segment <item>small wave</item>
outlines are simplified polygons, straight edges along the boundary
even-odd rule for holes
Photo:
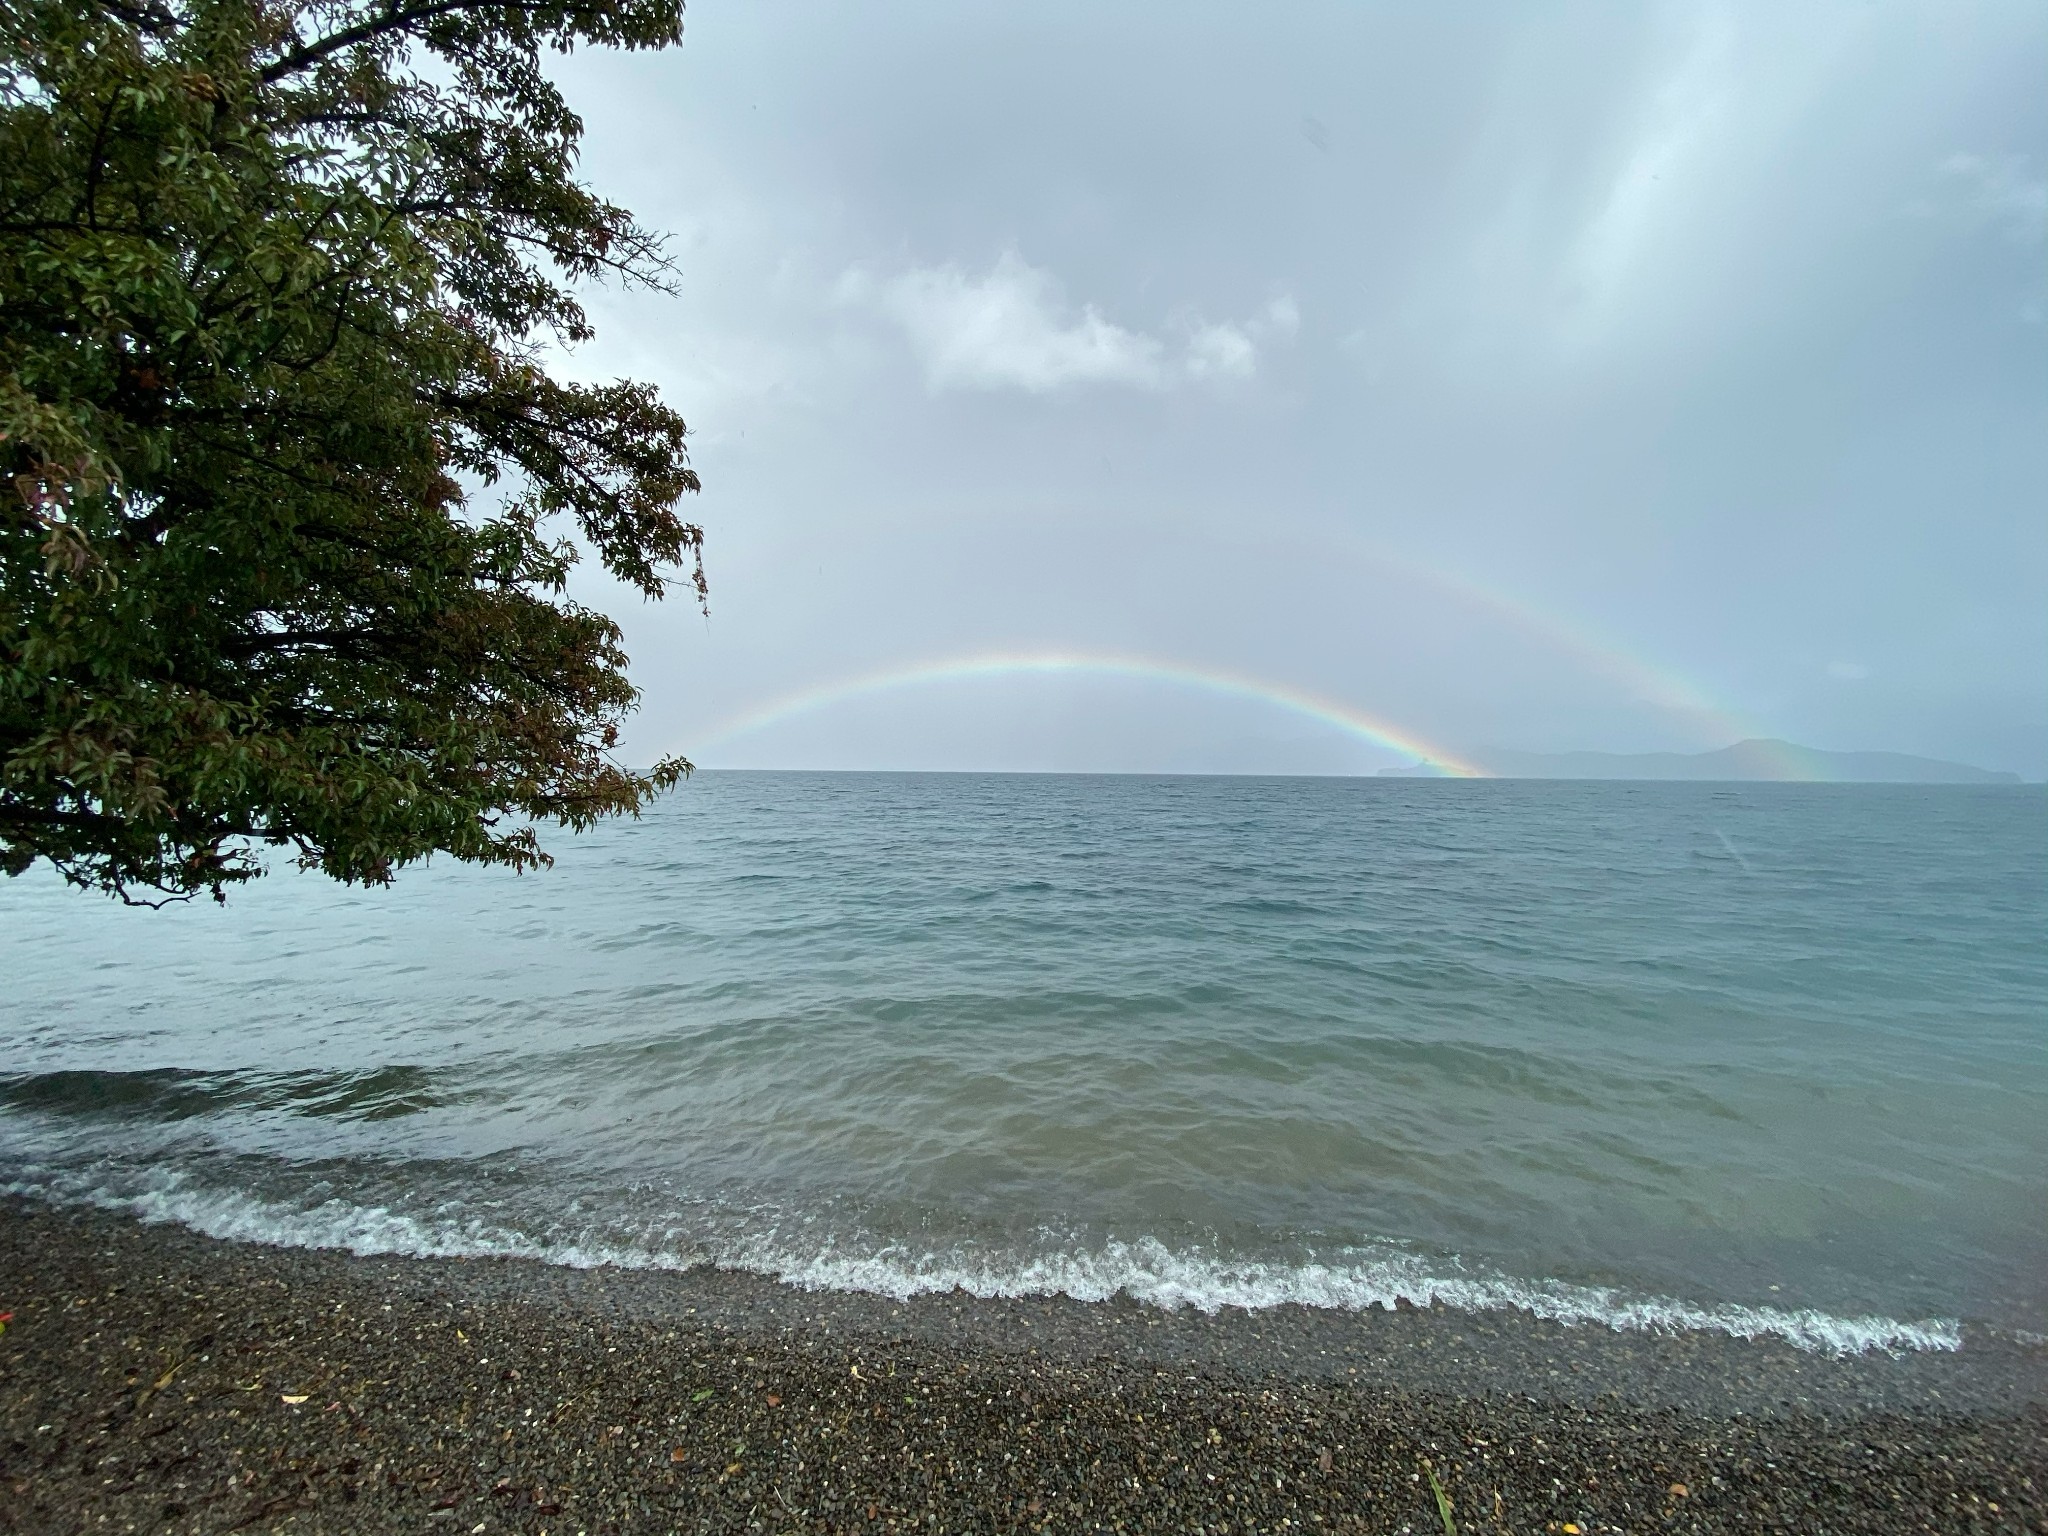
[[[1421,1256],[1399,1255],[1345,1263],[1275,1263],[1221,1259],[1145,1239],[1134,1243],[1111,1242],[1092,1252],[1050,1254],[1005,1267],[926,1258],[907,1254],[787,1256],[758,1266],[784,1282],[806,1288],[866,1291],[902,1299],[958,1289],[980,1297],[1066,1296],[1090,1303],[1121,1295],[1169,1310],[1186,1306],[1210,1313],[1229,1307],[1257,1310],[1290,1305],[1342,1311],[1435,1305],[1471,1312],[1516,1311],[1566,1325],[1599,1324],[1618,1331],[1715,1332],[1743,1339],[1776,1338],[1804,1350],[1832,1355],[1960,1349],[1960,1322],[1947,1319],[1907,1322],[1879,1316],[1841,1316],[1817,1310],[1706,1304],[1555,1281],[1435,1271]]]
[[[596,1228],[538,1236],[443,1204],[426,1217],[336,1198],[299,1206],[197,1184],[172,1170],[126,1191],[64,1176],[0,1183],[0,1193],[117,1211],[146,1222],[180,1225],[212,1237],[286,1247],[342,1250],[361,1256],[524,1259],[568,1267],[682,1271],[707,1265],[766,1276],[800,1289],[868,1293],[902,1300],[961,1291],[982,1299],[1065,1296],[1089,1304],[1121,1296],[1166,1310],[1258,1310],[1289,1306],[1345,1311],[1441,1306],[1468,1312],[1518,1312],[1558,1324],[1658,1333],[1710,1332],[1748,1340],[1775,1339],[1805,1351],[1833,1356],[1958,1350],[1963,1333],[1956,1319],[1905,1321],[1877,1315],[1845,1316],[1812,1309],[1697,1303],[1611,1288],[1476,1272],[1411,1253],[1348,1254],[1341,1262],[1274,1262],[1226,1258],[1145,1238],[1013,1256],[916,1252],[902,1244],[863,1248],[813,1240],[798,1247],[759,1233],[723,1236],[707,1242],[623,1239]]]
[[[123,1190],[64,1178],[22,1178],[0,1185],[0,1193],[65,1206],[85,1206],[126,1215],[147,1224],[177,1225],[217,1239],[288,1248],[342,1250],[359,1257],[502,1258],[532,1260],[571,1268],[688,1269],[710,1262],[709,1254],[655,1250],[600,1240],[534,1236],[487,1218],[465,1215],[445,1205],[424,1219],[409,1213],[334,1197],[303,1206],[271,1201],[241,1191],[200,1186],[171,1171],[143,1187]]]
[[[170,1122],[218,1115],[231,1110],[255,1115],[278,1110],[308,1116],[373,1121],[422,1112],[454,1101],[441,1072],[422,1066],[392,1065],[359,1070],[258,1073],[205,1071],[171,1068],[132,1071],[72,1070],[0,1078],[0,1105],[48,1115],[85,1119],[104,1117],[140,1122]]]

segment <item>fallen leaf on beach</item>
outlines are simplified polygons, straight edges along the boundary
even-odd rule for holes
[[[296,1405],[306,1402],[310,1394],[282,1394],[281,1399],[285,1404]]]
[[[675,1447],[670,1454],[671,1462],[679,1464],[687,1460],[686,1451],[680,1447]]]

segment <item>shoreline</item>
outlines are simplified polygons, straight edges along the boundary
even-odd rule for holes
[[[537,1239],[513,1226],[443,1222],[437,1210],[426,1215],[331,1196],[306,1205],[272,1204],[227,1190],[155,1188],[128,1175],[126,1193],[108,1187],[103,1168],[84,1180],[43,1169],[0,1183],[0,1197],[59,1207],[89,1207],[153,1224],[177,1225],[220,1239],[289,1248],[342,1250],[361,1256],[525,1261],[549,1267],[687,1272],[711,1267],[763,1276],[801,1289],[868,1293],[909,1302],[960,1291],[982,1298],[1069,1297],[1079,1302],[1130,1300],[1162,1310],[1351,1313],[1400,1308],[1521,1316],[1567,1326],[1650,1334],[1718,1333],[1742,1340],[1779,1340],[1805,1352],[1826,1355],[1956,1350],[1967,1335],[2048,1338],[2008,1320],[1968,1320],[1933,1307],[1894,1309],[1762,1297],[1698,1299],[1618,1281],[1522,1275],[1387,1247],[1376,1255],[1345,1246],[1328,1256],[1307,1251],[1294,1258],[1229,1257],[1144,1237],[985,1259],[970,1249],[912,1255],[886,1240],[843,1248],[829,1235],[809,1254],[781,1243],[699,1241],[688,1254],[595,1234]]]
[[[0,1201],[0,1411],[0,1530],[554,1531],[1328,1530],[1441,1532],[1431,1473],[1448,1495],[1458,1531],[2025,1531],[2048,1532],[2048,1349],[1974,1338],[1960,1352],[1830,1358],[1761,1342],[1548,1325],[1526,1317],[1427,1311],[1166,1313],[1124,1301],[913,1299],[802,1291],[750,1274],[558,1269],[528,1261],[374,1258],[231,1243],[101,1212]]]

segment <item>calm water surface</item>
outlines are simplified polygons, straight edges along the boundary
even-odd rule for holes
[[[568,1263],[729,1264],[831,1287],[1128,1294],[1162,1304],[1368,1306],[1403,1297],[1637,1325],[1775,1333],[1815,1348],[1953,1346],[1974,1325],[2048,1332],[2048,799],[2032,788],[710,773],[640,821],[554,841],[558,867],[522,878],[437,865],[370,894],[282,871],[215,907],[132,912],[34,875],[0,885],[0,1188],[116,1206],[226,1234],[388,1251],[529,1253]]]

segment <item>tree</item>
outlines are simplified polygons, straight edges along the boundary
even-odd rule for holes
[[[685,423],[646,385],[576,385],[549,374],[550,351],[592,334],[573,286],[599,278],[663,285],[668,274],[657,239],[575,179],[581,124],[543,72],[543,54],[578,44],[657,48],[680,40],[681,0],[11,0],[0,12],[0,449],[13,490],[0,487],[0,866],[16,874],[45,859],[75,883],[134,897],[215,895],[260,872],[266,842],[343,881],[380,882],[430,852],[520,868],[546,861],[533,827],[633,811],[690,770],[679,757],[637,773],[616,757],[619,721],[636,701],[615,623],[564,596],[580,548],[652,599],[680,576],[703,601],[702,532],[676,509],[699,484],[684,455]]]

